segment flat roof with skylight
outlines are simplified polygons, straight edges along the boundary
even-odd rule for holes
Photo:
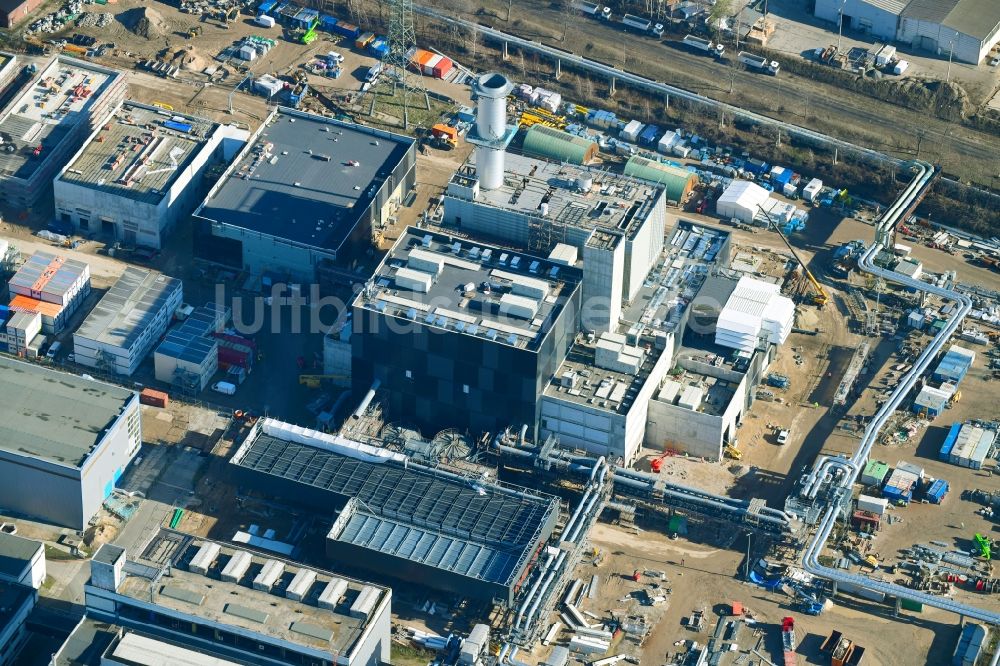
[[[581,272],[577,269],[547,260],[481,243],[416,229],[410,227],[400,238],[375,272],[369,284],[356,298],[355,304],[360,307],[466,335],[483,337],[516,347],[534,348],[548,330],[581,280]]]
[[[325,250],[336,251],[349,237],[380,188],[414,145],[412,138],[288,109],[282,107],[261,127],[194,215],[207,220]]]
[[[145,604],[149,603],[213,623],[237,627],[294,644],[342,655],[349,653],[372,621],[378,616],[377,610],[391,592],[388,588],[358,581],[282,559],[164,529],[155,535],[140,557],[130,555],[125,567],[127,574],[116,593]],[[299,571],[310,571],[317,575],[311,584],[305,586],[302,602],[285,595]],[[350,610],[361,594],[377,595],[366,616]],[[259,577],[266,567],[277,574],[275,579]],[[332,582],[337,595],[322,596]],[[239,563],[227,569],[239,552]],[[169,575],[162,575],[167,562],[170,566]],[[207,573],[193,571],[203,564]]]
[[[219,125],[212,121],[126,101],[58,177],[62,181],[108,192],[144,203],[157,204],[165,196],[174,182],[187,168]]]
[[[80,60],[59,56],[51,61],[18,96],[9,102],[0,119],[0,134],[6,143],[12,143],[15,148],[13,152],[0,151],[0,172],[3,176],[27,180],[48,158],[78,123],[88,121],[85,113],[122,73]],[[41,151],[34,153],[40,145]]]
[[[79,467],[100,443],[106,429],[111,426],[135,397],[133,392],[116,386],[6,358],[0,358],[0,438],[0,450],[19,456],[28,456],[71,467]]]

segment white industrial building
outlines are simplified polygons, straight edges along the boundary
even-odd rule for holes
[[[744,276],[739,281],[719,314],[715,334],[715,344],[749,353],[762,344],[782,345],[786,340],[794,325],[795,306],[791,299],[781,295],[779,285]]]
[[[82,663],[72,658],[83,651],[100,656],[100,664],[256,664],[260,666],[285,666],[289,664],[340,666],[377,666],[391,663],[391,588],[347,578],[276,557],[265,557],[212,541],[165,531],[151,535],[151,546],[162,546],[168,554],[164,559],[129,556],[125,549],[111,544],[103,544],[90,563],[91,575],[84,587],[86,618],[55,657],[54,663]],[[282,572],[296,585],[271,586]],[[221,574],[235,558],[246,561],[244,566],[229,569],[225,580]],[[95,634],[108,633],[111,639],[94,643]],[[267,584],[258,584],[262,570],[268,574]],[[319,603],[297,599],[317,596]],[[104,623],[95,630],[85,624]],[[365,613],[357,612],[363,598]]]
[[[166,330],[175,312],[182,305],[182,284],[180,280],[149,270],[129,266],[73,335],[75,362],[112,374],[131,376]]]
[[[540,432],[542,437],[556,436],[562,444],[600,455],[623,459],[625,465],[631,465],[640,454],[643,444],[662,450],[668,432],[681,432],[664,418],[655,418],[649,414],[656,392],[675,363],[685,332],[690,330],[699,315],[695,298],[712,269],[728,267],[730,236],[724,231],[680,221],[668,238],[664,255],[632,303],[622,311],[625,322],[613,333],[605,333],[598,336],[580,335],[544,390],[541,407]]]
[[[867,33],[876,38],[909,45],[912,49],[926,51],[947,58],[950,54],[956,61],[979,64],[1000,40],[1000,4],[994,0],[815,0],[815,15],[819,18],[832,22],[836,28],[843,12],[843,29]]]
[[[22,584],[36,589],[40,588],[46,577],[46,564],[44,546],[41,542],[0,531],[0,582]]]
[[[47,334],[60,334],[70,318],[89,295],[91,288],[89,264],[84,262],[41,251],[30,256],[10,279],[8,286],[12,299],[10,304],[11,310],[27,313],[38,313],[41,317],[41,331]]]
[[[716,203],[717,214],[724,219],[735,219],[746,224],[751,224],[758,213],[759,208],[764,206],[769,200],[770,196],[768,191],[762,187],[752,182],[739,180],[734,180],[724,191]]]
[[[138,451],[142,441],[138,394],[118,387],[14,360],[0,358],[0,468],[0,509],[33,517],[58,525],[81,531],[113,490],[118,479]]]
[[[103,234],[130,245],[160,249],[165,235],[195,208],[203,191],[203,180],[208,167],[231,161],[250,135],[247,130],[132,102],[125,102],[117,107],[109,120],[97,128],[54,179],[55,216],[84,234]]]

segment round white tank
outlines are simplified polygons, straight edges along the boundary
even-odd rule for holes
[[[582,175],[577,178],[577,188],[582,192],[588,192],[592,189],[593,185],[593,178],[588,174]]]
[[[504,151],[481,146],[478,146],[476,150],[476,168],[480,183],[480,188],[488,190],[496,189],[503,185],[504,167]]]
[[[507,125],[506,113],[507,97],[513,88],[513,84],[503,75],[492,71],[481,76],[476,81],[475,90],[477,97],[477,113],[476,130],[479,137],[488,140],[499,140],[505,135]]]
[[[546,217],[548,214],[549,208],[549,204],[546,202],[540,204],[540,212],[542,217]]]

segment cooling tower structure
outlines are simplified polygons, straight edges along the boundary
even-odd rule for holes
[[[474,91],[478,99],[475,126],[467,137],[468,141],[476,146],[476,169],[481,188],[489,190],[498,188],[503,184],[504,164],[504,152],[517,130],[517,126],[507,126],[507,97],[513,88],[513,84],[503,74],[492,72],[480,76],[475,82]]]

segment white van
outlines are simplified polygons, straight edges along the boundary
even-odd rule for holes
[[[46,354],[46,358],[50,360],[54,360],[58,355],[61,349],[61,342],[56,341],[51,345]]]
[[[230,382],[220,381],[212,385],[211,389],[216,392],[226,395],[234,395],[236,391],[236,385]]]

